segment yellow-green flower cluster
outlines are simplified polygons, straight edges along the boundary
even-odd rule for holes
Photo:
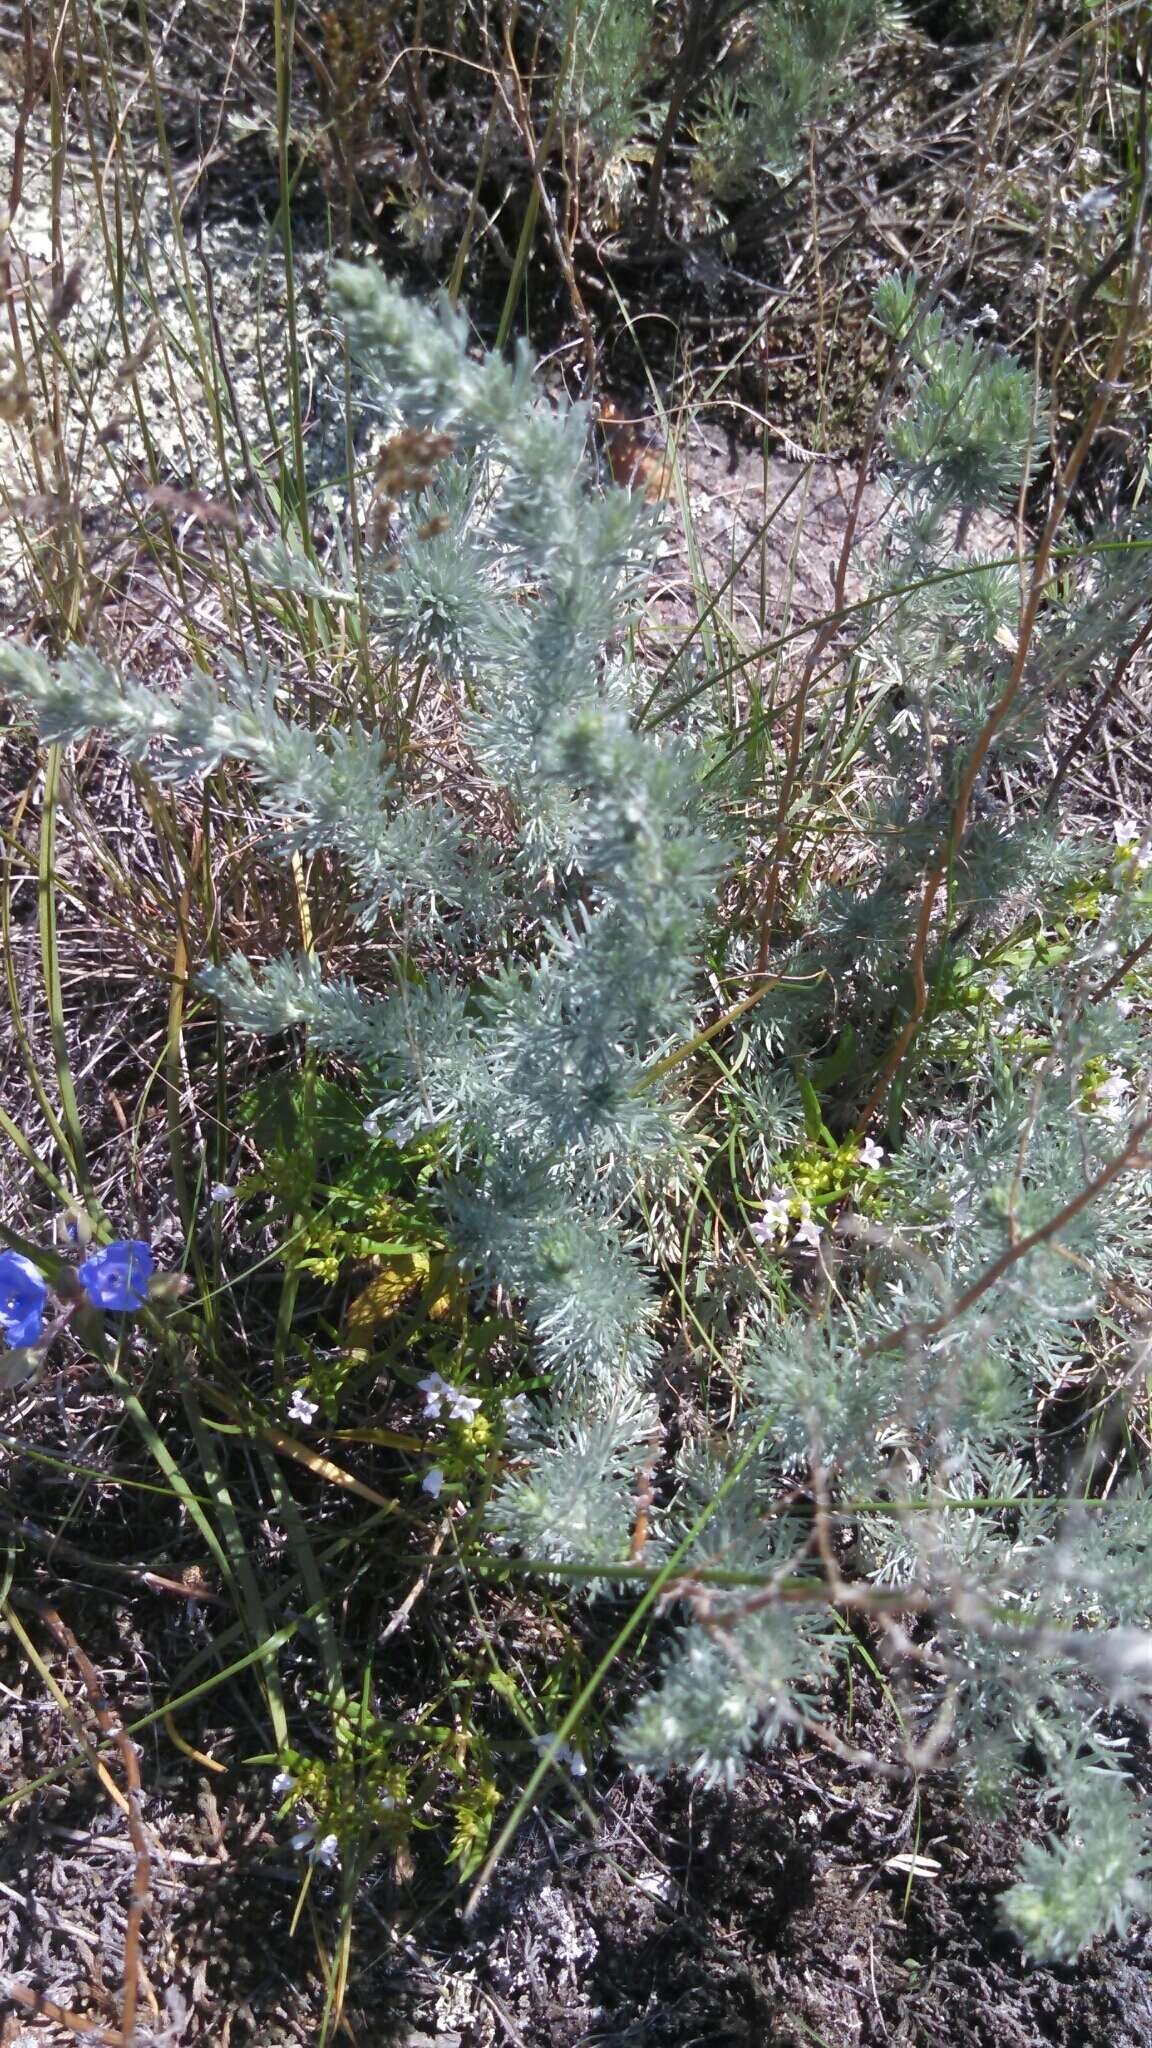
[[[781,1162],[782,1176],[796,1198],[789,1201],[789,1213],[796,1217],[802,1216],[805,1202],[813,1209],[825,1209],[851,1195],[858,1201],[879,1168],[883,1153],[871,1139],[860,1140],[850,1137],[834,1147],[819,1141],[808,1141],[786,1154]]]
[[[873,1213],[880,1205],[874,1185],[884,1152],[870,1137],[860,1141],[853,1137],[838,1145],[832,1142],[809,1141],[785,1154],[781,1162],[783,1182],[774,1184],[757,1220],[751,1226],[751,1235],[760,1244],[776,1250],[786,1241],[795,1249],[816,1253],[824,1227],[815,1221],[814,1212],[825,1211],[850,1196],[862,1212]]]
[[[1124,1118],[1128,1098],[1131,1094],[1131,1083],[1123,1073],[1110,1067],[1106,1059],[1097,1055],[1087,1060],[1081,1073],[1079,1084],[1079,1107],[1084,1114],[1099,1116],[1112,1123],[1119,1123]]]

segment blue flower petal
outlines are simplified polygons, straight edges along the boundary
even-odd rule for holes
[[[41,1334],[48,1289],[43,1276],[33,1262],[20,1253],[0,1250],[0,1328],[14,1349],[35,1344]]]
[[[141,1308],[147,1299],[148,1282],[154,1270],[154,1260],[150,1247],[142,1240],[115,1241],[95,1251],[78,1267],[78,1277],[93,1303],[101,1309],[116,1313],[126,1313]]]

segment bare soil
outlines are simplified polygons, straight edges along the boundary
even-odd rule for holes
[[[1123,1942],[1100,1943],[1071,1969],[1031,1967],[999,1927],[996,1904],[1019,1852],[1020,1820],[976,1827],[953,1800],[947,1781],[884,1779],[815,1750],[783,1752],[754,1765],[736,1790],[705,1790],[680,1779],[654,1787],[604,1767],[582,1784],[583,1811],[562,1791],[534,1814],[468,1923],[429,1869],[404,1880],[382,1868],[363,1881],[356,1906],[356,1949],[345,2036],[367,2048],[594,2048],[746,2048],[1097,2048],[1145,2048],[1152,2035],[1152,1936],[1144,1926]],[[314,2040],[323,1992],[308,1915],[291,1931],[300,1868],[274,1837],[267,1772],[214,1778],[184,1766],[162,1740],[145,1753],[147,1830],[155,1847],[154,1902],[146,1954],[158,2009],[139,2039],[191,2048],[299,2048]],[[122,1825],[89,1781],[34,1800],[0,1848],[0,1946],[5,1968],[82,2011],[111,2018],[131,1856]],[[32,1775],[50,1760],[42,1710],[30,1703],[9,1719],[7,1767]],[[858,1695],[857,1742],[891,1743],[884,1710]],[[338,1880],[326,1877],[313,1888],[312,1909],[322,1927],[335,1909]],[[57,2036],[25,2034],[22,2022],[2,2038],[8,2045]]]

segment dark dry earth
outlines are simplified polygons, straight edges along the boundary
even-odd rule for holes
[[[1144,2048],[1152,2038],[1152,1937],[1145,1926],[1124,1942],[1099,1944],[1072,1969],[1032,1968],[998,1928],[996,1900],[1010,1876],[1020,1832],[1015,1823],[977,1829],[960,1815],[946,1783],[879,1779],[818,1749],[778,1755],[754,1766],[737,1789],[706,1791],[680,1780],[656,1788],[605,1769],[582,1789],[592,1811],[581,1817],[566,1791],[536,1812],[467,1925],[455,1904],[380,1870],[362,1886],[345,2038],[367,2048],[594,2048],[753,2048],[1042,2048]],[[197,1784],[164,1743],[145,1810],[157,1850],[148,1965],[162,2019],[141,2030],[141,2041],[207,2048],[298,2048],[316,2039],[322,1995],[308,1915],[289,1933],[300,1868],[273,1836],[266,1774]],[[98,1793],[84,1787],[25,1808],[0,1849],[0,1937],[5,1967],[94,2013],[93,1986],[114,1993],[130,1862],[125,1834]],[[5,2048],[64,2038],[11,2020]],[[334,1897],[315,1890],[318,1920],[327,1922]],[[907,1874],[912,1853],[924,1860],[924,1875]],[[8,1736],[28,1715],[13,1713]]]

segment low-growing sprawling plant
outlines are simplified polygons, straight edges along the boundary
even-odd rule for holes
[[[1037,746],[1059,693],[1114,669],[1146,622],[1145,539],[1137,528],[1078,545],[1063,520],[1094,421],[1052,480],[1042,533],[1021,553],[1002,515],[1047,445],[1042,404],[1017,364],[952,336],[898,279],[877,296],[906,391],[889,433],[891,504],[871,600],[815,635],[774,705],[750,693],[734,726],[714,716],[716,676],[673,662],[654,694],[630,643],[656,527],[640,497],[591,485],[585,413],[542,396],[525,357],[472,359],[460,315],[414,306],[373,268],[338,267],[334,292],[386,435],[364,603],[403,669],[431,673],[450,694],[489,797],[467,807],[376,729],[310,730],[291,720],[274,675],[233,662],[166,697],[79,648],[54,661],[23,645],[0,652],[0,679],[61,742],[96,729],[154,776],[179,781],[245,763],[285,852],[334,852],[355,880],[363,923],[391,958],[386,994],[328,974],[313,955],[204,968],[198,980],[242,1031],[305,1030],[312,1052],[360,1075],[380,1147],[421,1138],[446,1242],[478,1292],[501,1291],[546,1386],[503,1447],[486,1516],[492,1544],[577,1593],[642,1584],[677,1610],[663,1669],[618,1733],[636,1767],[731,1781],[756,1743],[822,1723],[825,1682],[854,1620],[872,1628],[905,1692],[910,1767],[948,1764],[984,1810],[1004,1805],[1024,1768],[1045,1772],[1054,1807],[1051,1844],[1029,1849],[1005,1911],[1033,1950],[1067,1956],[1145,1902],[1146,1825],[1112,1706],[1139,1703],[1148,1688],[1152,1499],[1129,1429],[1144,1388],[1149,1267],[1148,1036],[1142,967],[1152,945],[1150,841],[1140,820],[1120,819],[1114,848],[1059,828],[1059,772],[1044,774]],[[666,1334],[675,1308],[716,1392],[682,1403],[674,1458],[663,1435]],[[252,558],[266,581],[336,601],[310,558],[279,543]],[[1085,1391],[1076,1433],[1048,1432],[1048,1409],[1075,1384]],[[474,1405],[433,1375],[427,1404]]]

